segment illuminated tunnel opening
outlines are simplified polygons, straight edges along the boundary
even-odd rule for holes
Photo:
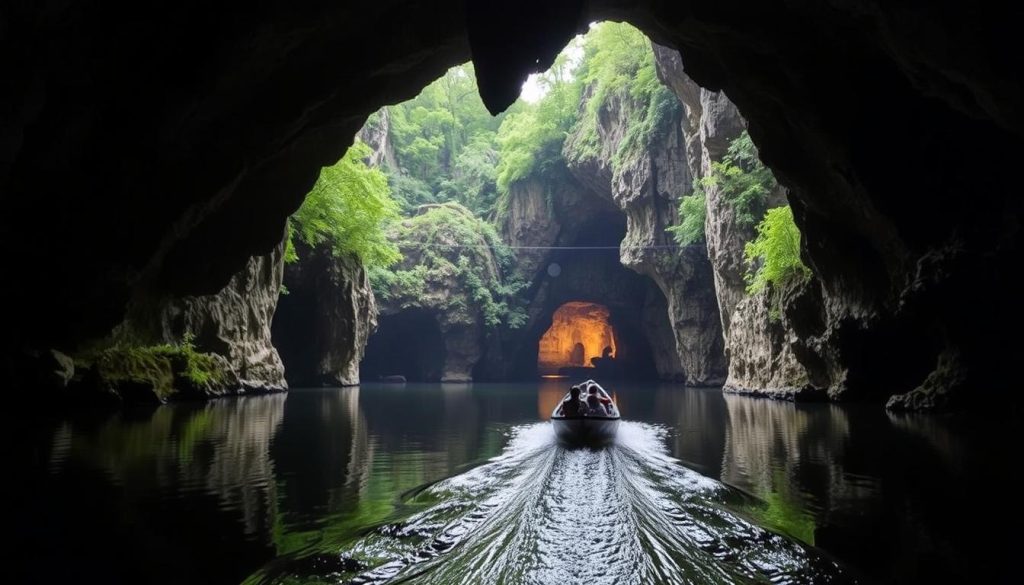
[[[566,368],[594,368],[615,359],[617,346],[614,328],[610,322],[610,311],[606,306],[590,302],[570,301],[559,306],[553,314],[551,325],[542,336],[539,342],[537,366],[539,375],[554,375],[566,373]]]

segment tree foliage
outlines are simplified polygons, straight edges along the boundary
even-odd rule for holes
[[[602,109],[607,108],[612,100],[629,101],[630,109],[642,114],[632,121],[613,156],[612,164],[617,166],[633,158],[644,150],[660,130],[667,128],[666,122],[680,110],[679,100],[657,77],[653,51],[650,41],[641,31],[625,23],[604,22],[592,27],[583,40],[584,57],[578,70],[578,82],[589,95],[575,131],[581,136],[575,157],[595,156],[598,151],[597,129]]]
[[[411,215],[419,205],[456,200],[480,215],[487,214],[493,207],[496,195],[497,131],[505,115],[491,116],[480,99],[472,64],[464,64],[450,69],[440,78],[429,85],[414,99],[389,107],[391,137],[399,168],[386,170],[389,181],[404,212]]]
[[[679,219],[679,224],[667,228],[668,232],[672,234],[676,242],[681,246],[688,246],[704,240],[705,236],[706,206],[706,195],[703,189],[698,186],[691,195],[684,196],[681,200],[678,211]]]
[[[805,278],[810,275],[810,271],[803,263],[800,257],[800,233],[794,221],[792,211],[788,205],[769,209],[757,227],[757,237],[745,245],[744,255],[747,266],[746,278],[748,285],[748,293],[756,293],[769,285],[778,286],[792,278]]]
[[[777,186],[774,176],[770,170],[761,163],[757,150],[748,133],[744,131],[730,143],[727,153],[721,161],[712,163],[712,173],[701,179],[701,185],[706,188],[710,186],[717,186],[726,201],[732,205],[736,213],[737,225],[747,227],[755,225],[765,212],[766,203],[769,195]]]
[[[389,222],[399,217],[397,204],[391,199],[385,175],[379,170],[368,167],[362,160],[370,154],[369,146],[357,141],[337,164],[322,169],[320,176],[298,211],[290,218],[286,260],[294,261],[298,258],[291,240],[297,236],[311,246],[329,244],[336,255],[355,254],[367,266],[386,266],[400,259],[397,247],[387,240],[384,229]]]
[[[499,147],[499,161],[497,171],[497,188],[500,193],[507,194],[512,184],[532,176],[541,176],[564,166],[562,159],[562,149],[566,136],[576,121],[582,87],[573,77],[574,64],[569,60],[569,53],[563,51],[556,59],[552,67],[538,78],[538,82],[545,92],[544,97],[532,105],[519,101],[501,125],[497,135]]]
[[[522,302],[515,296],[524,287],[523,283],[505,278],[510,273],[514,257],[512,251],[504,244],[491,224],[473,216],[472,212],[457,203],[445,203],[422,208],[418,215],[391,226],[389,237],[402,247],[405,257],[402,263],[391,268],[377,267],[370,271],[371,282],[376,295],[403,308],[421,307],[431,292],[446,291],[448,304],[444,307],[450,318],[455,319],[477,311],[486,327],[494,328],[503,325],[514,328],[525,324],[526,316]]]

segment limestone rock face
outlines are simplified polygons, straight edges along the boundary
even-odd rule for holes
[[[627,230],[620,247],[620,259],[623,265],[653,280],[667,300],[667,318],[677,356],[673,359],[657,351],[659,374],[666,379],[683,378],[692,385],[719,385],[725,380],[726,366],[712,270],[705,247],[697,244],[678,251],[666,229],[678,222],[677,209],[680,198],[692,191],[692,173],[687,163],[687,146],[682,125],[682,108],[677,107],[668,121],[661,125],[638,151],[626,153],[618,152],[629,127],[640,119],[643,110],[626,95],[612,95],[602,106],[597,117],[598,153],[581,146],[586,137],[578,131],[568,137],[563,151],[573,175],[603,197],[612,200],[626,217]]]
[[[402,283],[394,283],[376,297],[382,320],[407,311],[416,311],[430,315],[439,328],[445,351],[440,377],[442,382],[468,382],[473,380],[473,370],[484,354],[487,343],[487,330],[484,316],[474,295],[472,283],[458,267],[461,261],[480,269],[485,281],[501,281],[501,271],[489,243],[478,230],[481,223],[467,208],[455,203],[420,206],[415,218],[405,220],[394,229],[404,235],[393,235],[403,254],[403,259],[391,269],[395,272],[421,270],[422,276],[417,287],[411,288]],[[429,246],[419,246],[419,242],[428,242]],[[447,219],[436,219],[446,215]]]
[[[615,251],[590,251],[546,249],[551,246],[560,247],[618,245],[625,230],[625,215],[612,199],[608,185],[592,175],[560,169],[553,177],[533,177],[514,184],[510,188],[508,211],[501,223],[502,239],[513,246],[525,246],[516,250],[515,272],[518,278],[529,284],[523,295],[529,300],[526,325],[519,330],[503,331],[500,338],[492,338],[487,354],[486,371],[490,377],[501,379],[533,376],[540,362],[537,343],[551,324],[552,315],[565,303],[584,301],[607,306],[619,323],[615,334],[623,337],[624,343],[653,355],[655,372],[646,371],[647,364],[626,350],[620,369],[673,380],[683,380],[683,374],[663,296],[648,279],[623,268]],[[595,193],[592,187],[603,184],[604,194]]]
[[[687,75],[678,51],[654,44],[657,71],[660,80],[673,91],[683,104],[683,131],[687,147],[686,159],[691,175],[697,178],[709,176],[713,163],[722,160],[731,141],[742,133],[745,123],[738,111],[724,94],[703,89]],[[713,267],[715,285],[724,335],[728,340],[731,316],[736,306],[745,296],[743,251],[745,242],[754,238],[754,228],[737,225],[735,212],[722,198],[720,190],[712,184],[705,188],[707,213],[705,227],[708,255]]]
[[[212,388],[203,389],[202,394],[213,395],[232,392],[236,390],[269,392],[287,389],[282,362],[271,340],[271,323],[274,317],[283,276],[283,242],[269,254],[251,258],[243,271],[233,276],[221,291],[211,295],[153,298],[139,297],[133,302],[126,320],[115,333],[115,338],[141,344],[180,343],[186,334],[192,334],[197,351],[212,353],[222,357],[238,382],[238,387]]]
[[[390,131],[390,112],[388,108],[381,108],[363,125],[356,137],[370,147],[371,153],[366,163],[370,166],[377,168],[384,167],[392,169],[399,169]]]
[[[924,376],[936,346],[929,342],[917,342],[901,348],[901,341],[915,337],[914,329],[928,329],[915,314],[890,313],[883,305],[868,306],[848,293],[862,285],[847,282],[838,288],[824,285],[820,274],[803,283],[788,283],[775,293],[767,290],[751,297],[745,292],[743,251],[745,243],[755,236],[753,227],[740,225],[734,210],[715,185],[706,186],[706,237],[709,257],[714,268],[715,284],[729,364],[728,391],[792,399],[834,398],[883,398],[890,388],[914,387],[914,376]],[[659,76],[682,101],[686,113],[685,132],[697,132],[686,141],[701,154],[688,157],[694,176],[707,176],[726,153],[730,142],[742,132],[746,123],[724,94],[701,88],[687,75],[678,52],[655,46]],[[928,406],[932,402],[919,398],[939,380],[948,380],[951,376],[936,376],[917,389],[907,403]],[[786,204],[784,189],[769,196],[768,207]],[[879,377],[877,371],[900,372]]]
[[[349,255],[336,257],[326,245],[312,248],[299,241],[295,243],[299,260],[285,266],[284,282],[287,293],[281,297],[273,325],[273,339],[280,352],[285,365],[285,374],[291,386],[346,386],[359,384],[359,366],[369,337],[377,326],[377,306],[365,269],[356,257]]]
[[[734,310],[729,342],[730,352],[729,377],[724,387],[727,392],[748,393],[776,398],[801,399],[820,394],[811,384],[806,370],[797,359],[793,349],[796,337],[785,311],[793,291],[788,289],[774,296],[770,287],[740,301]]]
[[[807,399],[824,394],[824,388],[811,385],[809,372],[794,352],[794,346],[802,343],[789,317],[790,307],[803,287],[794,282],[775,294],[768,288],[752,296],[746,293],[744,247],[756,234],[754,227],[740,224],[733,206],[725,199],[718,185],[705,185],[706,207],[705,231],[708,256],[713,267],[715,289],[728,361],[728,377],[724,386],[726,391],[790,399]],[[658,76],[680,99],[685,110],[683,127],[689,152],[687,159],[693,177],[704,177],[712,174],[712,165],[722,160],[730,144],[745,129],[745,122],[736,108],[723,93],[700,88],[686,73],[679,52],[654,45]],[[801,306],[804,311],[817,315],[823,311],[823,307],[805,301]],[[782,193],[775,193],[768,206],[785,205]],[[810,356],[813,352],[805,351],[803,355]]]

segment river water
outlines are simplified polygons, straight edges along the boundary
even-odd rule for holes
[[[613,388],[625,420],[614,445],[599,450],[558,447],[546,418],[565,390],[562,382],[534,384],[374,385],[343,389],[298,389],[286,394],[172,405],[153,410],[82,414],[69,418],[7,417],[25,445],[9,464],[16,488],[6,515],[17,541],[7,572],[19,582],[198,583],[525,583],[550,584],[687,583],[1016,582],[1021,512],[1015,509],[1016,414],[897,416],[871,405],[795,405],[673,385],[625,384]]]

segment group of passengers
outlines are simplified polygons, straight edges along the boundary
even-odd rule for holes
[[[571,386],[569,395],[561,404],[558,411],[558,416],[612,416],[614,412],[613,401],[604,390],[593,379],[586,382]]]

